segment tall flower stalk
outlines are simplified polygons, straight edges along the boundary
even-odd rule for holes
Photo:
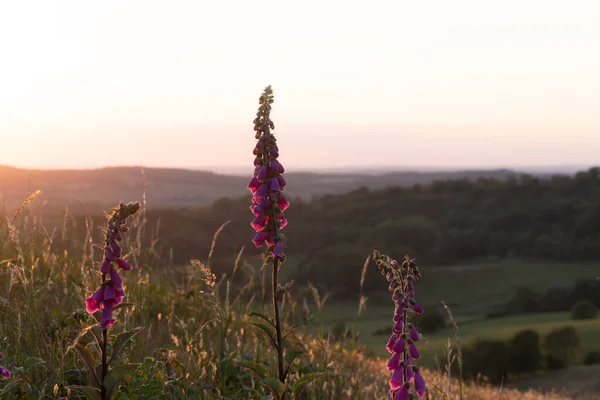
[[[121,304],[125,294],[123,287],[123,281],[119,274],[118,269],[129,271],[133,267],[122,258],[122,249],[119,243],[122,239],[122,235],[130,229],[126,225],[127,219],[137,213],[140,208],[140,204],[137,202],[128,204],[120,203],[118,207],[112,209],[112,215],[107,215],[108,219],[104,247],[104,257],[100,267],[101,279],[100,287],[89,297],[85,300],[87,311],[92,314],[100,311],[100,316],[98,324],[88,327],[96,339],[101,357],[101,364],[96,367],[93,355],[85,346],[78,343],[74,346],[88,367],[92,380],[92,386],[86,387],[77,386],[70,388],[83,392],[90,398],[94,398],[99,395],[102,400],[110,399],[119,379],[127,369],[133,369],[136,365],[132,364],[119,366],[119,371],[111,374],[114,369],[109,370],[109,366],[122,348],[141,328],[119,334],[110,348],[112,352],[109,359],[108,354],[109,347],[108,338],[109,328],[116,322],[112,312]]]
[[[255,217],[251,225],[257,233],[252,240],[256,247],[260,247],[266,243],[267,247],[264,257],[264,264],[272,264],[273,268],[272,279],[272,290],[273,308],[275,321],[276,347],[278,358],[278,377],[280,382],[285,383],[285,369],[283,357],[283,344],[280,304],[281,299],[278,282],[278,271],[285,258],[283,251],[284,245],[284,238],[280,231],[288,224],[283,212],[289,207],[289,203],[285,198],[282,192],[286,185],[285,179],[283,178],[284,168],[278,160],[279,152],[275,137],[271,131],[274,127],[274,123],[270,118],[271,105],[274,100],[272,89],[268,86],[259,99],[259,108],[254,121],[255,138],[257,142],[253,152],[255,156],[254,165],[254,174],[247,188],[253,193],[251,209]]]
[[[282,285],[278,283],[278,271],[285,259],[284,250],[285,238],[280,231],[289,223],[283,213],[290,205],[283,193],[286,183],[283,177],[284,168],[278,160],[279,150],[275,137],[272,132],[274,124],[270,117],[271,106],[274,101],[272,89],[268,85],[259,98],[259,108],[254,121],[254,129],[257,142],[254,149],[254,173],[248,187],[253,196],[250,208],[255,217],[251,224],[256,233],[252,241],[258,249],[266,244],[266,249],[263,255],[263,265],[272,265],[272,292],[273,318],[258,312],[251,312],[248,317],[257,317],[263,320],[259,322],[248,319],[247,322],[266,334],[277,355],[277,379],[271,377],[268,371],[259,363],[246,360],[239,363],[254,373],[261,379],[262,384],[268,388],[275,399],[280,400],[285,399],[288,392],[294,400],[299,398],[308,384],[321,377],[325,376],[325,372],[315,372],[305,373],[291,385],[286,380],[293,363],[303,352],[299,346],[286,347],[285,338],[293,334],[293,327],[284,333],[280,307],[283,297],[291,282]]]
[[[415,327],[408,319],[410,313],[422,314],[424,309],[415,301],[415,282],[421,278],[416,262],[407,256],[401,265],[395,260],[374,250],[373,258],[381,272],[389,282],[389,290],[393,293],[392,298],[395,305],[393,330],[385,348],[392,354],[388,362],[387,367],[391,374],[389,382],[390,388],[390,398],[394,400],[405,400],[415,398],[411,392],[411,386],[419,397],[424,397],[426,390],[425,382],[418,367],[413,364],[413,360],[419,359],[420,355],[415,343],[419,341],[419,335]]]

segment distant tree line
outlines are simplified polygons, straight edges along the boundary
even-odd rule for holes
[[[595,318],[597,314],[592,311],[600,309],[600,280],[580,280],[571,286],[555,286],[547,288],[544,292],[539,292],[527,287],[522,287],[518,288],[512,298],[505,305],[501,305],[487,315],[490,319],[512,315],[546,312],[556,312],[575,311],[574,319],[586,319],[585,316],[590,314],[591,318]],[[573,309],[579,304],[578,310]]]
[[[424,185],[417,184],[411,187],[392,187],[380,190],[358,189],[342,195],[315,196],[311,200],[291,199],[291,206],[286,213],[289,223],[284,233],[290,243],[285,252],[291,260],[284,268],[293,268],[296,282],[310,281],[335,293],[336,297],[356,296],[361,270],[365,258],[375,247],[384,253],[400,255],[407,253],[413,255],[424,265],[442,265],[477,260],[500,259],[515,257],[534,260],[585,261],[600,259],[600,168],[593,168],[573,176],[559,175],[544,179],[526,175],[515,176],[504,180],[486,178],[437,181]],[[183,264],[193,257],[203,259],[209,254],[213,232],[225,221],[232,221],[221,233],[215,249],[212,267],[217,274],[228,273],[233,269],[233,261],[242,246],[246,246],[245,255],[249,257],[259,254],[249,242],[253,235],[249,197],[223,198],[206,207],[191,209],[149,209],[146,214],[148,228],[144,240],[149,243],[153,237],[159,239],[155,247],[166,260],[172,255],[173,264]],[[364,290],[379,289],[378,271],[374,268],[368,271]],[[76,229],[86,229],[81,215]]]

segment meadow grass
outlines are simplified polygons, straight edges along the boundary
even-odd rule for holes
[[[216,280],[208,267],[208,255],[204,255],[206,261],[189,264],[185,267],[167,267],[168,261],[158,259],[151,249],[138,247],[137,234],[144,224],[139,216],[132,224],[132,230],[124,241],[125,257],[138,267],[124,278],[128,301],[135,305],[120,310],[115,327],[116,333],[140,326],[145,329],[123,350],[122,361],[141,363],[139,369],[125,377],[121,388],[114,397],[118,399],[181,399],[262,398],[266,395],[254,377],[238,365],[239,361],[250,358],[272,365],[275,356],[257,330],[244,323],[244,314],[263,307],[261,296],[261,270],[254,259],[239,258],[236,273],[244,277],[243,286]],[[1,277],[0,328],[1,350],[5,355],[4,364],[13,371],[13,380],[19,384],[5,398],[30,395],[40,399],[77,398],[76,393],[67,389],[67,385],[87,383],[85,368],[72,349],[74,342],[89,343],[89,336],[80,337],[80,331],[94,320],[85,311],[84,299],[91,293],[97,275],[91,259],[100,260],[91,243],[101,243],[102,232],[94,228],[99,222],[89,221],[88,237],[74,237],[68,232],[47,232],[30,209],[25,209],[10,229],[5,219],[0,227]],[[373,356],[362,344],[368,344],[365,329],[359,342],[333,342],[326,338],[297,333],[304,353],[295,368],[291,379],[296,379],[305,368],[327,372],[327,377],[309,384],[301,399],[387,399],[388,375],[385,358]],[[424,371],[433,398],[458,399],[458,383],[432,371]],[[465,385],[463,399],[498,398],[499,388],[470,384]],[[375,307],[368,304],[358,321],[390,320],[390,308]],[[502,395],[520,399],[556,399],[562,397],[531,392],[512,392],[505,388]],[[293,310],[301,314],[302,300],[289,298],[284,304],[283,313],[290,318]],[[320,313],[323,319],[342,310],[338,305],[325,303]],[[370,348],[383,347],[385,340],[379,336],[377,343],[369,344]],[[310,298],[305,302],[315,315],[319,312]],[[342,309],[349,315],[356,314],[356,305]],[[431,358],[424,349],[423,361]],[[263,304],[269,307],[268,294]],[[69,253],[65,248],[77,248]]]

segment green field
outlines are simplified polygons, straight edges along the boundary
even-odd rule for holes
[[[550,264],[508,261],[485,264],[447,267],[422,267],[423,279],[418,283],[417,298],[421,303],[430,307],[442,301],[450,305],[458,323],[461,343],[467,344],[478,338],[507,340],[520,330],[532,329],[543,335],[555,328],[570,324],[576,328],[581,340],[581,359],[587,351],[600,350],[600,319],[584,321],[572,321],[569,313],[541,313],[490,319],[483,317],[495,305],[507,303],[518,287],[523,286],[540,291],[551,285],[570,285],[579,279],[590,279],[600,275],[600,264],[585,263],[577,264]],[[375,354],[385,356],[387,351],[383,348],[388,336],[373,334],[377,330],[391,328],[393,305],[391,300],[385,301],[389,294],[385,289],[383,294],[376,294],[367,303],[367,310],[358,316],[358,303],[328,303],[317,316],[311,331],[318,332],[322,323],[325,332],[340,324],[346,324],[349,328],[360,332],[360,342]],[[454,333],[451,327],[425,336],[439,357],[443,358],[449,337],[454,343]],[[436,364],[430,350],[422,348],[422,364],[432,367]],[[386,284],[382,277],[382,287]]]

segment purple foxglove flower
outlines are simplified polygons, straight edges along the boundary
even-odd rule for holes
[[[396,342],[393,347],[393,352],[396,353],[400,353],[404,350],[406,343],[405,339],[403,335],[401,335]]]
[[[5,379],[9,379],[11,376],[11,374],[9,370],[2,366],[0,366],[0,376]]]
[[[276,178],[280,188],[281,189],[283,190],[286,186],[287,184],[283,176],[279,175]]]
[[[414,374],[414,383],[417,394],[420,398],[424,397],[426,391],[426,387],[424,379],[420,373],[419,371],[415,371]]]
[[[104,287],[100,287],[93,295],[85,300],[86,304],[86,309],[89,313],[93,313],[99,310],[101,304],[104,300],[104,295],[105,289]]]
[[[268,177],[269,172],[268,165],[263,165],[265,166],[260,167],[258,174],[256,177],[257,180],[262,183],[266,181]]]
[[[387,366],[388,370],[391,371],[396,369],[400,367],[399,366],[401,359],[400,354],[396,353],[392,354],[392,355],[388,361]]]
[[[279,230],[280,229],[286,228],[284,227],[287,226],[288,222],[283,213],[279,213],[275,215],[280,224],[279,226]]]
[[[122,287],[122,279],[119,274],[117,270],[113,268],[111,268],[110,271],[110,277],[112,284],[116,287]]]
[[[271,157],[276,158],[280,157],[279,156],[279,151],[277,146],[276,145],[270,150],[271,156]]]
[[[261,183],[257,178],[258,177],[253,177],[249,184],[248,183],[248,188],[251,192],[252,194],[256,194],[255,193],[259,187],[260,187]]]
[[[115,241],[111,241],[110,245],[110,249],[112,252],[116,257],[120,257],[121,255],[121,248]]]
[[[278,174],[283,174],[285,171],[284,167],[276,160],[272,160],[270,163],[270,166],[271,170],[272,170]]]
[[[269,234],[265,231],[260,231],[262,232],[258,232],[252,240],[252,241],[256,247],[260,247],[266,240],[267,239]]]
[[[272,251],[272,255],[276,258],[280,258],[279,259],[283,258],[283,242],[280,240],[276,242]]]
[[[397,307],[394,314],[393,321],[395,321],[396,322],[401,320],[402,319],[403,311],[400,307]]]
[[[269,192],[271,196],[276,196],[280,193],[280,189],[279,184],[277,179],[271,179],[270,184],[270,190]]]
[[[409,383],[405,383],[396,393],[394,400],[407,400],[409,393],[410,384]]]
[[[404,377],[404,369],[402,366],[392,371],[393,372],[390,381],[389,380],[390,389],[394,391],[399,389],[402,385]]]
[[[124,270],[128,271],[132,269],[133,268],[130,264],[123,260],[124,259],[119,258],[118,260],[117,258],[117,263],[118,267]]]
[[[416,347],[412,341],[409,341],[409,353],[412,359],[419,359],[420,357],[420,355]]]
[[[101,273],[103,274],[108,274],[111,268],[111,261],[105,258],[102,263],[101,268]]]
[[[107,329],[107,328],[115,323],[115,320],[112,315],[113,307],[106,307],[102,309],[102,312],[100,324],[101,329]]]
[[[282,212],[286,210],[289,206],[290,204],[280,192],[277,197],[277,204]]]
[[[264,229],[267,225],[269,220],[269,216],[265,214],[258,214],[255,218],[251,224],[251,226],[256,230],[254,231],[258,232]]]
[[[104,299],[102,303],[102,309],[108,308],[112,309],[115,305],[119,304],[121,299],[120,294],[112,283],[108,283],[104,285]]]
[[[266,199],[269,193],[269,184],[266,182],[260,185],[254,194],[254,198]]]
[[[403,321],[401,320],[397,320],[399,321],[396,321],[393,327],[393,332],[397,334],[403,331]]]
[[[117,257],[114,253],[110,248],[106,248],[105,251],[105,259],[109,261],[114,261],[118,258]]]
[[[409,329],[410,337],[413,342],[417,342],[419,339],[419,335],[415,327],[411,324],[410,323],[408,327]]]
[[[393,347],[396,342],[398,338],[398,335],[395,333],[393,333],[390,337],[387,344],[386,345],[386,349],[389,351],[387,352],[393,353]]]
[[[418,314],[422,314],[424,310],[423,309],[418,303],[414,302],[413,301],[412,307],[413,305],[413,310]]]
[[[276,238],[274,237],[273,232],[269,232],[269,234],[266,239],[265,241],[268,246],[274,246],[276,242]]]
[[[408,381],[412,381],[414,379],[414,375],[413,368],[410,367],[410,361],[408,364],[409,366],[406,371],[407,375],[407,377]]]

